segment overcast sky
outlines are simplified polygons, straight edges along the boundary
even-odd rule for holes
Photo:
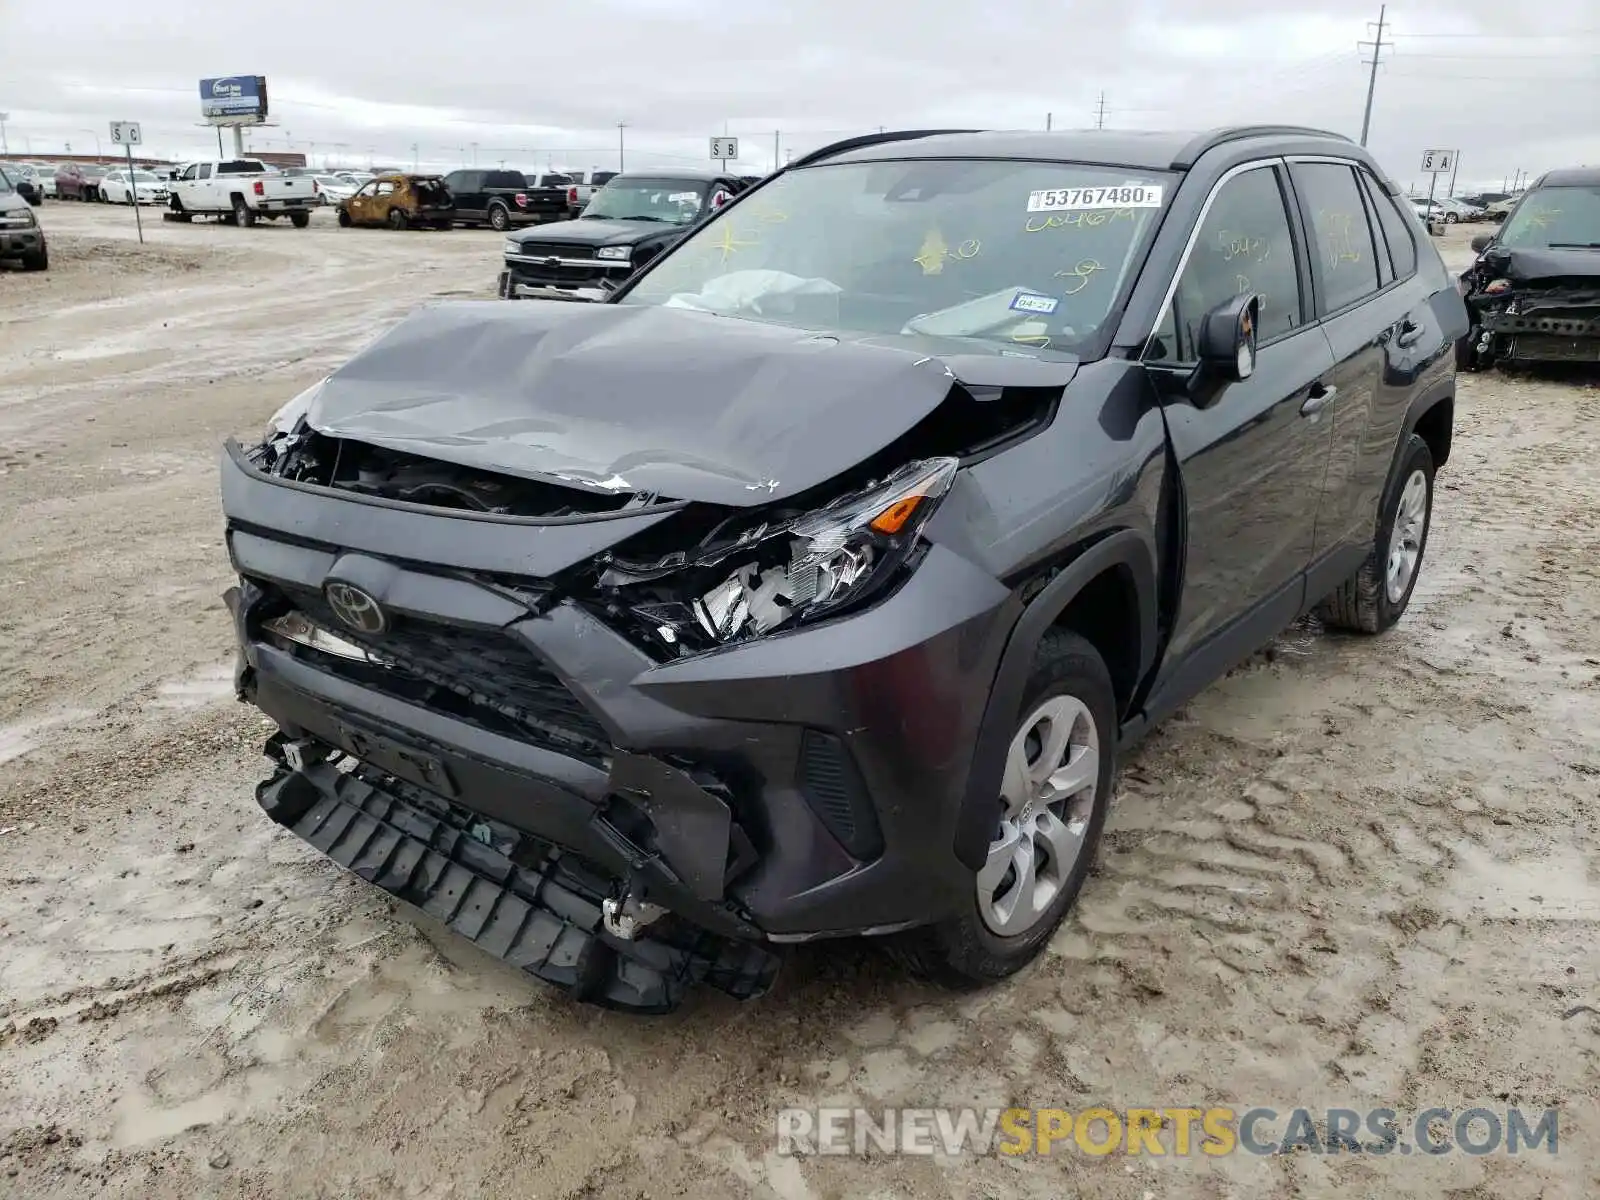
[[[253,148],[310,152],[316,162],[458,165],[617,167],[618,122],[624,122],[628,166],[706,163],[709,134],[741,135],[741,164],[752,174],[771,167],[775,129],[785,158],[837,137],[888,127],[1042,128],[1049,112],[1057,128],[1092,126],[1103,89],[1107,127],[1188,129],[1248,121],[1304,122],[1358,135],[1368,76],[1356,41],[1371,38],[1378,0],[1285,0],[1233,6],[1190,0],[995,0],[982,4],[935,0],[589,0],[566,4],[468,4],[415,0],[343,6],[335,0],[279,0],[267,6],[181,0],[131,5],[119,0],[0,0],[0,104],[12,153],[96,152],[110,119],[141,120],[148,149],[177,159],[215,151],[215,135],[199,126],[198,78],[239,73],[267,75],[274,126],[250,133]],[[1427,182],[1415,170],[1425,148],[1461,150],[1459,188],[1496,185],[1511,172],[1600,160],[1600,0],[1455,0],[1391,5],[1369,145],[1402,185]]]

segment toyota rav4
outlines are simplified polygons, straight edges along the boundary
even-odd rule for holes
[[[241,696],[277,722],[258,802],[269,816],[339,863],[524,970],[600,1005],[661,1012],[699,981],[747,998],[769,987],[786,944],[854,935],[882,938],[916,969],[958,986],[1000,980],[1034,958],[1080,893],[1108,815],[1117,756],[1145,730],[1310,609],[1335,628],[1380,634],[1405,612],[1426,550],[1436,473],[1451,452],[1456,340],[1468,331],[1464,302],[1402,195],[1366,152],[1337,134],[1260,126],[1194,135],[913,131],[851,139],[811,154],[753,186],[598,304],[445,303],[421,309],[277,413],[258,445],[229,444],[221,463]]]

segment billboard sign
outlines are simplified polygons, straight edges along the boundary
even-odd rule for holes
[[[207,118],[265,118],[268,113],[266,77],[245,75],[202,79],[199,86],[203,116]]]

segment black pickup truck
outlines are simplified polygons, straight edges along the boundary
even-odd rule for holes
[[[456,200],[456,220],[458,224],[475,225],[486,224],[497,230],[505,230],[516,226],[568,219],[568,195],[566,182],[555,185],[553,176],[544,181],[550,186],[535,186],[521,171],[462,169],[445,176],[445,183]]]
[[[594,194],[578,218],[562,226],[509,236],[504,246],[505,268],[499,279],[499,295],[509,300],[530,297],[584,300],[603,300],[608,286],[619,283],[686,234],[696,223],[719,209],[747,186],[737,177],[708,172],[674,171],[616,175]]]

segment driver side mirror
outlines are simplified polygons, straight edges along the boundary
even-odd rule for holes
[[[1212,309],[1202,319],[1195,347],[1199,362],[1189,380],[1188,390],[1193,402],[1201,408],[1211,403],[1227,384],[1241,382],[1251,377],[1255,372],[1258,339],[1257,330],[1260,300],[1257,294],[1248,293],[1238,295]]]
[[[1488,248],[1493,240],[1493,235],[1485,233],[1476,235],[1472,238],[1470,243],[1472,251],[1480,253]]]
[[[41,197],[36,187],[31,182],[23,181],[16,184],[16,191],[29,205],[39,206],[41,202]]]

